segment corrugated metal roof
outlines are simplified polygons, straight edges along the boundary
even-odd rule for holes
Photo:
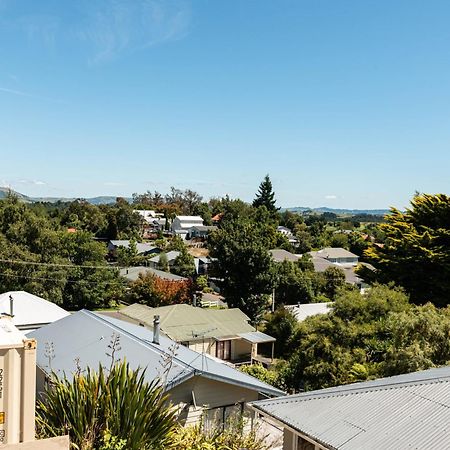
[[[10,313],[10,295],[13,299],[13,316],[12,321],[14,325],[21,329],[33,329],[60,319],[71,314],[54,303],[32,294],[25,291],[10,291],[0,295],[0,313]]]
[[[120,275],[124,277],[130,281],[134,281],[138,279],[140,273],[144,274],[149,273],[153,274],[158,277],[164,279],[171,281],[183,281],[188,279],[171,273],[148,267],[140,266],[136,267],[131,267],[120,269]]]
[[[266,334],[259,331],[252,331],[254,332],[241,333],[240,332],[239,337],[251,343],[263,343],[274,342],[277,340],[276,339]]]
[[[271,253],[272,257],[275,262],[280,262],[285,261],[285,260],[294,262],[299,260],[300,258],[299,256],[292,253],[283,249],[273,249],[268,251]]]
[[[248,323],[250,319],[243,312],[236,308],[226,309],[204,309],[185,304],[172,305],[156,308],[151,308],[147,306],[138,304],[134,304],[123,309],[119,312],[126,316],[139,321],[151,327],[153,324],[153,319],[156,314],[160,316],[161,330],[167,335],[178,342],[193,341],[205,338],[220,338],[224,336],[236,336],[241,333],[252,332],[256,329]]]
[[[359,450],[450,449],[450,367],[420,371],[420,372],[304,393],[279,399],[274,399],[251,403],[254,408],[271,416],[328,448],[340,450]]]
[[[331,311],[332,303],[308,303],[310,304],[291,305],[287,305],[285,308],[292,312],[300,323],[308,317],[320,314],[326,314]]]
[[[125,358],[133,369],[140,367],[146,369],[145,380],[150,381],[161,375],[163,359],[173,355],[173,361],[167,379],[167,391],[195,375],[220,381],[270,395],[283,395],[283,392],[225,364],[182,346],[176,346],[172,340],[164,336],[160,336],[160,345],[152,344],[153,332],[147,328],[83,310],[33,332],[29,336],[37,340],[37,365],[47,373],[54,371],[59,375],[67,374],[69,376],[77,370],[75,359],[79,359],[78,363],[82,370],[88,367],[97,368],[99,364],[109,367],[112,359],[106,354],[111,352],[108,346],[113,336],[119,336],[120,348],[116,355],[116,360]],[[48,343],[52,343],[54,356],[50,361],[46,347]],[[175,354],[171,351],[175,347]]]

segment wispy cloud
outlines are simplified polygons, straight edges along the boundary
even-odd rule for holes
[[[334,200],[338,198],[336,195],[332,194],[328,195],[327,196],[326,194],[325,199],[330,200]]]
[[[84,11],[85,19],[74,29],[74,35],[79,39],[92,46],[93,54],[91,62],[98,63],[114,59],[126,52],[131,52],[170,41],[181,39],[187,34],[190,21],[190,9],[188,3],[183,0],[135,0],[131,1],[119,0],[91,2]]]
[[[47,183],[43,181],[39,180],[21,179],[16,181],[17,184],[25,185],[42,186],[47,185]]]
[[[8,94],[40,100],[57,103],[65,103],[64,101],[57,99],[49,97],[37,95],[27,92],[25,92],[21,90],[12,89],[1,87],[0,88],[0,92],[2,92]]]

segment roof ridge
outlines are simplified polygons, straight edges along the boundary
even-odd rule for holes
[[[447,382],[450,382],[450,375],[437,378],[428,378],[417,380],[412,380],[401,382],[394,382],[387,384],[381,384],[376,386],[358,387],[342,390],[330,388],[324,388],[332,390],[325,392],[320,392],[320,390],[305,392],[294,395],[289,398],[283,397],[283,400],[273,399],[278,403],[291,403],[301,401],[309,401],[317,399],[321,399],[331,397],[342,397],[375,391],[382,391],[397,388],[407,388],[413,386],[428,384],[435,384]],[[336,388],[347,386],[345,385],[341,386],[337,386]],[[267,400],[268,404],[271,400]]]

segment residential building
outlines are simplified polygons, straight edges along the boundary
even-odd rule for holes
[[[313,316],[321,314],[327,314],[331,311],[332,307],[332,303],[311,303],[307,304],[288,305],[284,307],[291,312],[299,322],[303,322],[306,318]]]
[[[315,271],[319,273],[323,272],[330,267],[337,267],[343,271],[345,275],[345,281],[349,284],[354,285],[362,289],[366,286],[363,280],[355,273],[355,269],[358,263],[358,256],[342,248],[325,248],[321,250],[309,252]]]
[[[277,231],[287,238],[290,244],[294,245],[294,246],[298,244],[298,240],[294,235],[291,229],[288,228],[283,226],[278,226],[277,229]]]
[[[339,248],[328,247],[314,252],[310,252],[312,257],[319,257],[328,261],[329,262],[347,266],[357,266],[359,257],[345,249]]]
[[[151,274],[159,278],[170,281],[185,281],[188,279],[171,273],[156,269],[152,267],[137,266],[135,267],[129,267],[120,269],[120,275],[127,279],[130,282],[138,280],[140,274]]]
[[[416,449],[425,450],[450,449],[450,434],[447,427],[450,422],[450,366],[445,367],[308,392],[276,399],[252,402],[250,406],[258,415],[264,416],[276,422],[284,431],[284,439],[283,450],[405,450]]]
[[[10,291],[0,294],[0,314],[12,316],[12,323],[20,330],[27,334],[32,331],[53,322],[70,315],[71,314],[56,304],[37,296],[24,291]]]
[[[180,251],[170,251],[166,253],[165,253],[169,267],[174,265],[175,260],[180,254]],[[159,265],[160,255],[161,254],[157,254],[149,259],[148,262],[149,266],[153,268],[158,268]]]
[[[191,228],[204,225],[203,220],[200,216],[176,216],[172,223],[170,228],[173,233],[180,236],[185,239],[188,233]]]
[[[299,260],[300,258],[301,257],[283,249],[273,249],[268,251],[271,253],[274,262],[279,262],[288,261],[295,262]]]
[[[181,304],[152,308],[139,304],[134,304],[120,310],[120,314],[134,320],[138,323],[151,327],[155,314],[160,317],[161,331],[175,341],[191,349],[201,353],[206,353],[220,359],[234,363],[250,363],[256,360],[268,364],[268,359],[258,354],[258,344],[270,343],[273,347],[275,338],[257,331],[249,322],[250,318],[237,308],[225,309],[206,309],[185,304]]]
[[[184,424],[198,423],[204,417],[205,425],[228,416],[233,411],[240,412],[245,410],[247,402],[269,396],[283,396],[283,392],[233,368],[219,360],[177,344],[167,337],[144,327],[85,310],[84,309],[34,332],[29,336],[37,340],[37,376],[38,392],[42,389],[46,378],[53,372],[59,375],[70,376],[79,370],[84,371],[89,367],[95,369],[101,365],[108,368],[115,361],[125,359],[132,369],[145,369],[145,379],[148,383],[161,376],[164,388],[169,395],[169,400],[180,409],[179,420]],[[111,347],[115,347],[115,352],[111,353]],[[168,370],[164,373],[163,365]]]
[[[142,217],[143,221],[142,237],[146,239],[147,238],[151,238],[157,231],[164,230],[167,222],[167,220],[162,213],[157,213],[153,210],[133,210],[133,212],[138,214]]]
[[[212,226],[198,225],[192,227],[188,229],[187,238],[188,239],[206,239],[211,232],[217,230],[217,226]]]
[[[143,242],[136,242],[136,249],[137,255],[142,256],[146,256],[160,253],[161,249],[151,244]],[[117,249],[119,248],[130,249],[130,240],[110,240],[108,244],[108,253],[111,258],[117,258]]]

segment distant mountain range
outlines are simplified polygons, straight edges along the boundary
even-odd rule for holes
[[[328,212],[340,215],[355,215],[364,214],[377,215],[381,216],[389,213],[389,209],[344,209],[324,207],[315,208],[303,207],[291,207],[289,208],[282,208],[281,211],[285,211],[287,210],[292,212],[303,213],[307,211],[312,211],[313,213],[320,214]],[[23,201],[28,203],[45,202],[51,203],[62,202],[70,202],[75,200],[78,198],[50,197],[30,197],[5,187],[0,187],[0,199],[5,198],[10,192],[14,194]],[[92,204],[97,205],[115,203],[117,196],[96,196],[98,197],[85,198],[86,201]],[[124,197],[127,201],[131,201],[132,199],[128,197]]]
[[[327,212],[332,213],[339,215],[355,215],[366,214],[370,215],[383,216],[391,211],[388,209],[347,209],[324,207],[313,208],[305,207],[291,207],[287,208],[283,208],[280,210],[285,211],[287,210],[292,212],[303,213],[307,211],[311,211],[318,214],[322,214]]]
[[[70,202],[75,200],[80,197],[67,198],[61,197],[30,197],[13,190],[9,188],[0,187],[0,199],[5,198],[9,193],[13,193],[15,195],[20,199],[25,202],[29,203],[46,202],[50,203],[63,202]],[[97,197],[87,198],[83,199],[88,202],[95,205],[115,203],[117,196],[98,196]],[[126,201],[130,201],[133,199],[125,197]]]

